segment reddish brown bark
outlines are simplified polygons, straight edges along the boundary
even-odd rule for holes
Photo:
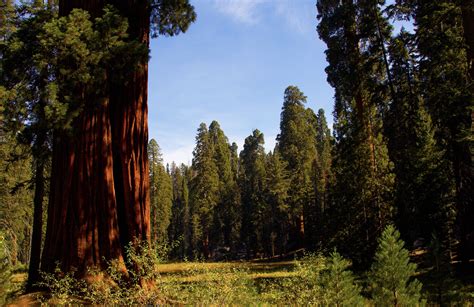
[[[119,234],[113,177],[111,135],[111,130],[108,112],[109,108],[108,101],[104,101],[100,106],[88,106],[84,112],[76,119],[72,135],[57,132],[54,138],[52,163],[51,186],[46,237],[42,260],[42,271],[52,272],[59,261],[62,271],[69,271],[73,268],[78,269],[78,275],[84,275],[87,267],[94,266],[104,267],[104,259],[122,259],[122,254],[119,238]]]
[[[139,63],[139,68],[133,72],[129,81],[119,86],[114,86],[111,90],[111,116],[113,143],[114,175],[122,244],[127,244],[135,240],[143,241],[150,239],[150,210],[149,187],[149,168],[147,148],[148,141],[147,102],[148,70],[148,63],[147,59]],[[149,46],[149,5],[147,0],[139,0],[119,1],[115,0],[110,2],[129,19],[129,34],[131,38]]]
[[[122,259],[122,252],[120,247],[113,177],[111,131],[109,116],[109,102],[107,98],[96,106],[97,98],[91,97],[90,101],[85,101],[85,110],[76,118],[71,132],[55,131],[53,146],[51,185],[46,236],[42,260],[42,271],[52,272],[58,262],[63,272],[76,268],[79,276],[85,274],[87,267],[94,266],[104,267],[104,259]],[[85,1],[81,0],[69,1],[64,0],[59,3],[60,15],[66,15],[75,7],[85,8],[94,16],[99,14],[103,6],[103,1]]]
[[[98,97],[91,97],[90,101],[86,101],[86,108],[76,120],[71,135],[57,131],[54,138],[50,198],[48,212],[48,224],[42,262],[42,270],[52,272],[58,260],[63,271],[70,271],[74,266],[78,271],[78,275],[84,275],[88,266],[105,266],[103,259],[123,259],[124,247],[134,240],[149,240],[150,232],[150,209],[147,146],[148,138],[147,113],[147,89],[148,65],[145,59],[125,84],[112,86],[109,97],[98,106],[93,106]],[[149,15],[148,0],[140,1],[108,1],[114,5],[128,18],[130,38],[138,40],[148,46],[149,38]],[[100,0],[62,0],[59,4],[61,16],[67,14],[74,8],[82,8],[88,10],[93,17],[99,15],[106,1]]]

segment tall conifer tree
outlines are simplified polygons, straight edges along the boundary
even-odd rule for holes
[[[414,1],[408,3],[415,6],[410,8],[416,24],[417,50],[421,57],[419,62],[422,79],[422,92],[433,120],[434,125],[437,129],[436,138],[445,151],[447,160],[451,162],[451,167],[456,190],[457,223],[459,227],[459,255],[465,263],[474,258],[474,227],[472,221],[474,217],[473,172],[472,157],[472,107],[474,103],[474,94],[470,87],[470,70],[468,57],[470,49],[466,50],[466,41],[463,33],[470,35],[470,28],[463,29],[463,17],[463,8],[461,2],[446,0]]]
[[[56,7],[44,5],[42,1],[36,1],[17,7],[18,15],[13,17],[14,5],[7,0],[2,10],[6,22],[1,31],[4,40],[1,46],[3,78],[3,83],[9,91],[5,106],[6,124],[11,130],[16,131],[18,141],[30,147],[33,158],[34,170],[33,174],[34,200],[32,240],[29,267],[28,283],[27,287],[31,288],[39,279],[39,270],[42,240],[43,220],[43,205],[47,192],[46,178],[48,177],[47,168],[51,152],[50,144],[52,121],[47,111],[50,107],[51,93],[48,87],[51,74],[50,70],[45,64],[49,59],[42,48],[40,39],[45,33],[44,26],[55,17]]]
[[[285,253],[289,240],[290,212],[288,198],[288,193],[290,186],[290,174],[287,168],[287,164],[282,158],[277,148],[272,152],[267,155],[265,168],[266,170],[266,177],[265,188],[266,186],[265,199],[266,203],[264,217],[265,215],[265,243],[266,253],[271,256],[278,254]]]
[[[449,169],[442,158],[442,152],[435,143],[433,126],[420,92],[420,79],[415,68],[415,60],[406,48],[412,44],[412,35],[403,31],[400,35],[392,41],[390,48],[391,72],[394,89],[393,97],[385,117],[385,130],[389,140],[389,154],[395,166],[396,180],[396,189],[395,198],[397,210],[397,223],[405,240],[411,243],[419,237],[429,238],[434,230],[440,235],[442,231],[446,237],[446,228],[441,225],[448,225],[449,219],[447,212],[451,210],[453,186],[449,180]]]
[[[333,139],[329,130],[323,109],[320,109],[315,117],[316,140],[317,156],[313,164],[313,170],[315,194],[314,205],[310,213],[310,240],[308,240],[309,248],[314,249],[319,249],[323,247],[323,243],[327,243],[325,239],[327,234],[327,225],[332,222],[327,218],[327,210],[330,205],[330,188],[334,182],[332,170],[332,155]]]
[[[192,256],[192,252],[190,252],[191,234],[190,209],[189,204],[189,191],[188,186],[189,172],[189,168],[183,164],[181,167],[177,167],[175,163],[172,163],[170,173],[172,179],[173,193],[172,220],[169,229],[169,240],[172,245],[176,245],[176,249],[172,251],[172,256],[177,257],[182,259],[188,256]]]
[[[244,147],[240,154],[241,166],[240,177],[242,213],[241,239],[245,246],[249,258],[262,250],[263,214],[266,205],[264,197],[265,185],[265,165],[264,136],[257,128],[252,134],[245,139]]]
[[[70,122],[73,132],[69,134],[59,127],[54,130],[51,184],[46,240],[42,260],[42,270],[52,272],[59,261],[63,270],[68,271],[75,266],[78,270],[78,275],[85,275],[87,265],[105,266],[104,258],[122,259],[124,255],[123,248],[132,242],[150,239],[149,169],[147,151],[148,138],[147,113],[147,83],[148,69],[146,52],[150,37],[150,20],[152,35],[175,35],[185,31],[195,19],[193,7],[186,1],[104,1],[60,0],[59,5],[59,15],[65,17],[76,8],[86,9],[92,17],[101,17],[106,4],[114,4],[123,17],[110,21],[108,30],[118,31],[122,39],[137,49],[121,46],[128,56],[118,56],[107,65],[103,62],[98,65],[86,65],[92,61],[100,62],[103,52],[111,49],[94,45],[98,49],[84,57],[84,46],[68,49],[69,45],[80,43],[81,32],[88,23],[82,20],[79,29],[66,33],[76,33],[74,39],[61,32],[63,24],[74,25],[76,20],[63,21],[49,42],[56,41],[50,51],[77,51],[79,61],[60,61],[60,78],[72,81],[77,86],[69,93],[59,86],[57,98],[64,103],[67,97],[81,98],[80,104],[84,108],[72,108],[74,118]],[[76,75],[77,68],[95,68],[90,71],[79,70],[80,73],[90,73],[93,79],[72,80]],[[101,81],[90,87],[77,85],[78,81]],[[121,43],[119,41],[96,37],[93,42]],[[82,217],[80,221],[76,221],[80,226],[66,221],[72,221],[71,215]],[[128,27],[124,26],[124,18],[129,20]],[[93,236],[87,234],[96,231],[99,235]],[[81,34],[101,34],[86,31]],[[59,46],[57,42],[69,42]],[[90,176],[91,171],[97,176]],[[104,222],[97,222],[99,217]],[[127,77],[125,71],[131,73]]]
[[[234,193],[237,191],[234,188],[235,183],[231,162],[231,147],[228,140],[217,121],[213,121],[209,126],[210,142],[212,143],[213,153],[213,158],[216,164],[219,180],[219,199],[215,211],[213,225],[213,239],[215,246],[220,245],[230,246],[236,206]]]
[[[148,145],[148,154],[150,166],[150,182],[151,230],[151,237],[153,244],[162,245],[168,242],[168,230],[171,220],[171,211],[173,196],[172,183],[170,175],[166,171],[163,161],[161,150],[157,142],[153,138]]]
[[[190,195],[192,223],[192,240],[194,251],[200,251],[205,258],[210,256],[211,248],[210,243],[211,229],[214,219],[214,211],[219,201],[219,176],[217,167],[214,158],[214,148],[206,124],[201,123],[196,137],[196,146],[193,152],[192,169],[192,178],[190,184]]]
[[[314,203],[314,190],[311,173],[314,159],[316,158],[316,137],[315,126],[313,125],[314,113],[309,109],[305,109],[306,97],[296,86],[288,86],[285,91],[280,123],[280,133],[277,137],[278,145],[278,149],[282,158],[286,161],[288,170],[291,175],[291,183],[289,192],[289,208],[292,228],[291,231],[292,240],[296,243],[296,247],[300,247],[304,245],[305,235],[305,225],[312,222],[305,220],[305,215],[310,209],[310,204]]]
[[[334,191],[334,205],[332,209],[332,225],[334,239],[342,253],[350,255],[356,264],[366,264],[375,250],[375,239],[380,234],[391,217],[393,184],[394,177],[385,142],[381,133],[382,123],[378,111],[386,102],[384,96],[385,87],[381,83],[385,78],[382,46],[379,39],[381,33],[387,36],[390,30],[381,18],[378,4],[372,1],[359,1],[345,0],[341,1],[319,0],[317,4],[319,24],[318,28],[319,36],[327,45],[326,55],[329,65],[326,69],[329,84],[335,89],[335,106],[334,110],[336,143],[334,165],[336,184]]]

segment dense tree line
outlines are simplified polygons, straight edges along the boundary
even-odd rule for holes
[[[192,165],[178,167],[172,164],[168,171],[160,173],[161,179],[153,179],[155,174],[151,173],[152,191],[160,189],[158,182],[168,181],[171,176],[173,195],[162,190],[157,199],[167,198],[164,202],[152,201],[152,211],[167,212],[171,201],[172,222],[168,228],[169,243],[177,249],[171,254],[176,257],[247,257],[280,255],[305,246],[320,247],[321,231],[324,221],[321,217],[329,202],[329,190],[332,179],[331,166],[331,148],[334,142],[327,124],[324,112],[321,108],[317,115],[310,109],[305,107],[306,97],[296,86],[290,86],[285,90],[281,121],[281,132],[278,136],[275,148],[267,153],[264,148],[264,135],[258,129],[245,139],[243,150],[237,155],[237,145],[230,142],[215,120],[208,126],[203,122],[197,131],[196,144]],[[149,161],[156,161],[157,153],[150,151]],[[149,148],[157,147],[155,140],[150,140]],[[162,218],[168,222],[170,215],[164,214]],[[160,159],[159,166],[164,171],[165,167]]]
[[[202,122],[197,131],[193,160],[191,165],[178,167],[172,164],[168,171],[160,173],[161,179],[152,179],[152,191],[159,189],[159,182],[171,180],[173,189],[172,195],[162,189],[158,199],[167,198],[164,202],[152,201],[152,211],[167,212],[171,202],[171,222],[168,228],[169,244],[175,246],[174,257],[201,257],[205,258],[275,256],[310,245],[313,249],[318,246],[322,227],[316,225],[323,222],[320,212],[324,212],[329,202],[329,184],[332,180],[331,167],[331,148],[333,141],[322,109],[316,114],[310,109],[305,107],[306,97],[296,86],[290,86],[285,91],[281,120],[281,131],[274,149],[267,153],[264,148],[264,135],[257,129],[245,139],[243,150],[238,155],[236,143],[230,143],[216,120],[208,126]],[[150,152],[149,161],[155,161],[156,153]],[[149,148],[157,147],[155,140],[150,140]],[[165,167],[160,159],[159,166],[164,171]],[[161,217],[168,221],[169,215],[165,214]]]
[[[237,158],[235,143],[231,145],[215,120],[208,128],[203,122],[198,129],[192,165],[170,174],[183,184],[175,187],[181,190],[187,185],[186,211],[181,220],[189,228],[169,237],[175,240],[180,238],[187,251],[179,255],[220,258],[224,247],[229,257],[274,256],[302,248],[324,251],[334,248],[362,267],[367,267],[375,252],[378,237],[388,224],[396,223],[403,238],[410,246],[435,239],[448,259],[468,260],[473,258],[472,207],[472,55],[467,15],[472,14],[472,6],[466,2],[446,1],[398,1],[390,6],[381,1],[321,1],[317,2],[318,18],[318,33],[326,45],[328,83],[335,89],[333,134],[329,130],[323,109],[316,114],[305,106],[306,96],[294,85],[285,90],[276,147],[267,153],[264,148],[264,136],[258,129],[245,139],[244,146]],[[393,22],[409,20],[414,30],[394,32]]]

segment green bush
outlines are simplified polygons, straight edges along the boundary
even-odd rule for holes
[[[360,286],[355,285],[355,279],[352,273],[348,269],[350,265],[349,261],[342,258],[338,253],[334,252],[329,259],[319,255],[308,255],[297,261],[293,276],[285,279],[280,283],[272,281],[263,286],[262,300],[270,304],[283,305],[290,303],[297,305],[315,305],[359,306],[364,304],[364,300],[360,293]]]
[[[48,289],[50,297],[44,297],[42,299],[54,304],[69,304],[83,301],[91,304],[122,305],[145,304],[155,304],[164,302],[166,299],[161,288],[161,279],[156,269],[156,265],[160,263],[159,253],[147,243],[130,245],[126,248],[126,256],[127,274],[124,270],[124,264],[116,260],[110,261],[106,270],[103,271],[97,268],[89,268],[86,279],[76,279],[74,276],[74,271],[66,273],[62,272],[58,267],[54,273],[42,273],[42,281],[40,285]]]
[[[53,273],[47,273],[41,272],[41,276],[42,280],[39,284],[39,286],[44,287],[48,289],[50,297],[41,297],[40,299],[43,301],[48,301],[49,303],[61,305],[70,304],[76,301],[81,294],[81,290],[85,288],[85,282],[82,280],[77,280],[74,276],[74,271],[66,273],[62,272],[58,265]]]

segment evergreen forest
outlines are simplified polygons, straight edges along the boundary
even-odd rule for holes
[[[474,305],[474,124],[474,2],[470,0],[314,0],[314,36],[325,43],[326,70],[311,72],[325,75],[334,92],[331,110],[311,109],[302,88],[295,84],[282,88],[274,108],[280,108],[279,132],[273,148],[265,147],[265,136],[258,128],[248,132],[241,149],[223,130],[217,119],[197,126],[192,161],[187,164],[165,163],[160,145],[148,133],[148,80],[151,39],[184,35],[200,15],[189,0],[0,0],[0,304],[203,305],[305,305],[367,306]]]

